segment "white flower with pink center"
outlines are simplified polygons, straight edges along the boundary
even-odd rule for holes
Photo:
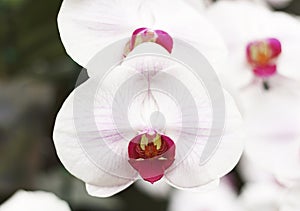
[[[293,17],[285,13],[279,12],[272,12],[266,8],[250,2],[239,2],[221,1],[210,8],[207,13],[208,17],[223,35],[229,49],[229,60],[231,63],[231,68],[225,69],[220,73],[221,79],[231,91],[234,95],[246,121],[247,134],[246,154],[252,161],[277,177],[277,178],[290,184],[300,183],[300,135],[299,131],[300,119],[300,94],[298,90],[300,89],[300,73],[298,70],[300,66],[300,61],[298,57],[300,53],[300,22]]]
[[[68,171],[86,183],[89,194],[101,197],[108,197],[121,191],[139,179],[152,183],[162,180],[177,188],[196,190],[205,186],[216,185],[219,178],[228,173],[237,163],[242,151],[242,140],[243,134],[240,115],[232,99],[221,86],[214,71],[221,68],[227,52],[221,39],[211,26],[194,10],[181,0],[149,1],[134,0],[130,5],[124,1],[116,1],[90,0],[82,1],[64,0],[58,19],[60,33],[67,51],[74,60],[86,67],[90,78],[74,90],[67,99],[58,114],[55,125],[53,137],[58,156]],[[172,15],[176,10],[177,16]]]

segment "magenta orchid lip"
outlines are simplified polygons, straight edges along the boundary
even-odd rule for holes
[[[175,158],[175,144],[172,139],[167,136],[160,134],[156,132],[152,134],[147,133],[141,134],[135,137],[129,142],[128,149],[129,162],[132,167],[137,170],[143,179],[148,182],[153,183],[161,179],[164,175],[164,171],[170,167],[173,163]]]
[[[281,44],[279,40],[275,38],[269,38],[267,39],[259,40],[251,42],[247,45],[246,51],[247,59],[248,63],[252,66],[253,74],[254,72],[255,76],[263,78],[267,78],[274,75],[277,71],[276,60],[279,56],[281,53],[282,49]]]
[[[170,53],[172,53],[173,45],[173,40],[171,36],[166,32],[162,30],[154,30],[144,27],[143,28],[139,28],[135,30],[132,34],[130,41],[127,44],[124,51],[124,55],[122,56],[126,57],[134,48],[143,43],[148,42],[152,42],[157,44],[161,46],[165,49]]]

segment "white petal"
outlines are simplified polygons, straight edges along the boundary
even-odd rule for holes
[[[260,161],[258,162],[253,162],[253,160],[250,160],[246,154],[244,153],[239,163],[238,168],[240,174],[241,174],[243,181],[250,182],[260,182],[273,180],[275,179],[273,175],[268,171],[267,171],[263,168],[261,166],[257,165]]]
[[[209,59],[212,64],[221,69],[220,60],[224,60],[224,56],[227,52],[222,40],[211,25],[192,8],[185,2],[181,0],[155,0],[151,1],[135,0],[129,2],[120,0],[86,0],[80,1],[68,0],[64,0],[58,16],[58,25],[62,41],[68,54],[77,62],[85,67],[95,54],[103,49],[110,44],[124,38],[129,38],[134,30],[138,28],[145,27],[163,30],[167,32],[173,37],[187,41],[194,45]],[[118,61],[118,55],[113,55]],[[123,47],[119,51],[123,54]]]
[[[130,184],[136,179],[137,173],[131,167],[128,162],[127,151],[127,142],[124,142],[122,135],[116,130],[115,125],[109,123],[109,113],[104,113],[101,117],[101,108],[103,108],[102,111],[106,109],[105,104],[101,107],[98,107],[93,103],[98,100],[95,89],[96,82],[90,79],[74,90],[64,103],[57,117],[54,129],[53,137],[58,156],[68,171],[85,182],[92,185],[107,188],[119,186],[122,187]],[[99,124],[106,125],[98,130]],[[107,99],[101,98],[102,102]]]
[[[240,92],[238,96],[242,106],[244,115],[249,132],[253,134],[267,136],[265,135],[294,136],[299,135],[300,113],[300,95],[297,91],[300,87],[299,83],[277,76],[273,76],[269,81],[271,87],[269,91],[263,91],[260,84],[254,85]]]
[[[15,211],[19,210],[26,211],[40,211],[42,210],[47,211],[51,211],[55,210],[60,211],[71,211],[71,210],[68,204],[64,201],[60,199],[55,195],[54,194],[42,191],[28,192],[23,190],[19,190],[10,198],[0,206],[0,211]]]
[[[246,153],[250,160],[255,163],[261,168],[270,173],[272,173],[283,183],[287,185],[293,185],[292,183],[296,181],[299,183],[300,179],[300,168],[299,155],[300,145],[297,141],[292,138],[286,137],[287,138],[270,137],[266,138],[258,137],[254,137],[246,143]]]
[[[247,132],[247,138],[245,150],[247,156],[254,163],[270,173],[275,174],[276,177],[281,180],[285,180],[288,178],[295,180],[299,180],[299,163],[299,135],[300,113],[300,98],[297,92],[298,88],[292,87],[293,81],[285,80],[282,81],[281,78],[273,77],[270,82],[274,85],[269,91],[265,92],[258,87],[253,86],[246,91],[241,92],[239,96],[243,104],[243,110]]]
[[[281,202],[280,209],[280,211],[290,211],[299,210],[300,208],[300,204],[299,200],[300,194],[300,190],[299,185],[298,187],[290,189],[287,189],[284,194],[284,196]]]
[[[196,140],[195,145],[190,148],[186,158],[181,161],[175,168],[171,168],[166,174],[166,178],[170,184],[172,184],[177,187],[186,188],[194,188],[205,184],[213,180],[220,178],[230,172],[238,162],[242,152],[243,146],[243,130],[241,124],[241,117],[231,96],[225,93],[226,111],[225,128],[214,128],[211,131],[215,139],[208,139],[208,135],[200,135]],[[204,151],[206,146],[213,147],[211,142],[217,140],[220,138],[218,145],[213,151]],[[207,159],[201,160],[205,153],[210,153]],[[217,134],[224,129],[221,139]],[[179,148],[177,152],[178,155],[183,149]],[[185,145],[181,145],[180,147],[185,147]],[[187,142],[189,137],[187,136]],[[220,119],[216,121],[221,121]]]
[[[240,199],[246,210],[252,211],[261,210],[268,211],[279,210],[279,207],[281,199],[283,195],[283,191],[282,187],[279,186],[274,183],[265,181],[262,183],[250,183],[246,185],[243,189]]]
[[[202,210],[225,211],[223,210],[230,211],[234,211],[241,210],[238,204],[236,196],[234,192],[230,188],[223,184],[221,184],[218,188],[205,192],[198,193],[186,191],[177,191],[172,195],[170,204],[168,210],[173,211],[179,211],[186,210],[193,211]]]
[[[290,189],[285,188],[275,183],[265,181],[262,183],[250,183],[245,186],[240,197],[241,202],[243,203],[246,210],[253,211],[259,210],[270,211],[276,210],[285,211],[295,211],[300,209],[299,198],[299,187],[294,188]]]
[[[130,186],[133,182],[120,186],[105,187],[101,187],[92,185],[86,184],[86,189],[89,194],[89,195],[97,197],[109,197],[118,193]]]
[[[178,186],[172,183],[170,183],[167,179],[166,181],[168,184],[175,188],[180,190],[181,191],[187,191],[191,193],[205,193],[214,190],[218,188],[220,183],[220,179],[216,179],[211,181],[210,181],[205,184],[200,185],[202,186],[190,187],[184,187]]]

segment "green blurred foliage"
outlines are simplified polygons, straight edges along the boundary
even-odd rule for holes
[[[18,0],[0,0],[0,7],[0,202],[6,198],[19,188],[35,189],[35,182],[41,172],[46,172],[56,168],[62,168],[56,156],[52,141],[52,130],[56,114],[64,100],[73,88],[78,74],[81,68],[66,55],[60,40],[56,22],[56,18],[61,2],[56,0],[48,1]]]

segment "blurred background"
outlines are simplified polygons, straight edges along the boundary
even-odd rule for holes
[[[168,202],[167,198],[160,197],[154,198],[134,186],[109,199],[100,199],[91,197],[85,192],[84,184],[70,175],[62,166],[56,155],[52,140],[53,127],[56,115],[65,99],[72,90],[82,68],[67,56],[59,37],[56,19],[62,0],[41,1],[33,0],[0,0],[0,204],[12,195],[17,189],[34,190],[44,190],[53,192],[68,202],[74,211],[91,211],[96,210],[101,211],[118,210],[133,211],[143,209],[144,211],[151,210],[161,211],[166,210]],[[290,5],[282,10],[300,16],[300,0],[294,0]],[[236,169],[232,173],[233,180],[239,188],[243,183]]]

